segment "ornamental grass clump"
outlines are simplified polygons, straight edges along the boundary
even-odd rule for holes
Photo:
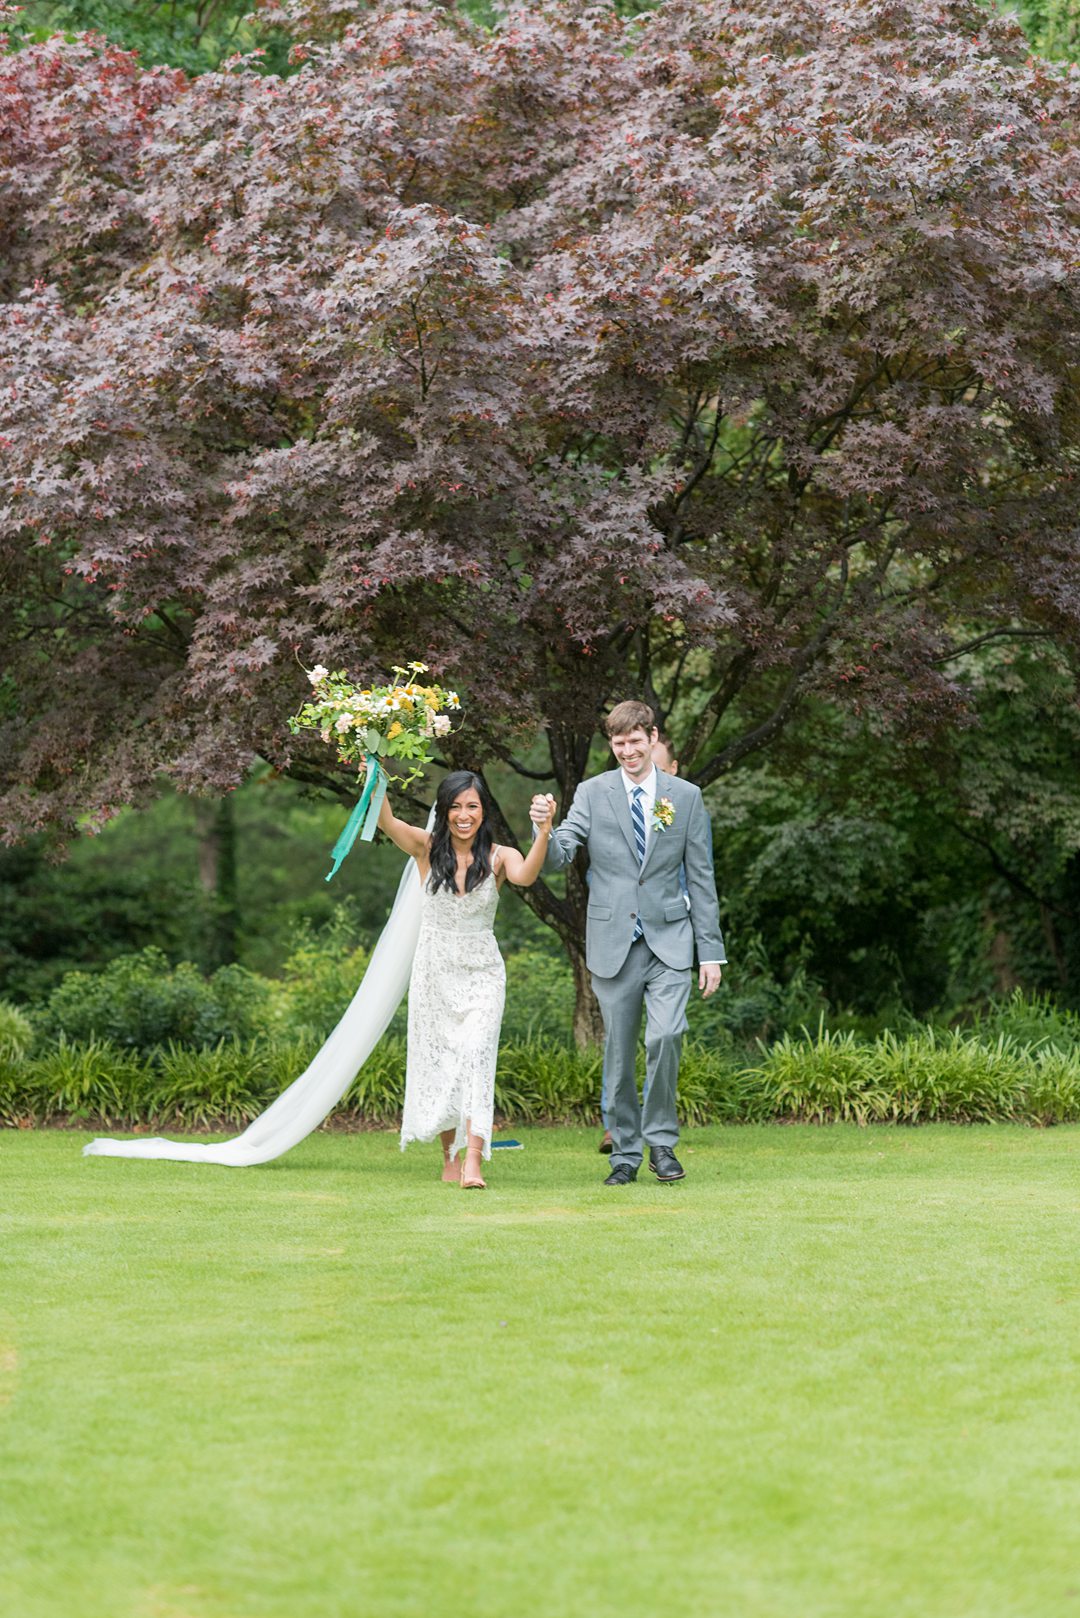
[[[944,1033],[931,1027],[902,1037],[888,1031],[873,1041],[860,1043],[852,1032],[837,1034],[822,1028],[797,1040],[787,1036],[767,1051],[755,1072],[771,1116],[811,1122],[901,1123],[944,1122],[970,1123],[1008,1121],[1046,1124],[1080,1119],[1080,1058],[1052,1046],[1027,1046],[1001,1033],[994,1041],[977,1040],[958,1030]]]
[[[140,1055],[99,1038],[73,1043],[62,1036],[53,1047],[34,1059],[24,1062],[16,1073],[17,1097],[27,1120],[42,1125],[62,1120],[114,1126],[146,1117],[151,1090]]]
[[[0,1000],[0,1061],[19,1061],[29,1053],[34,1043],[34,1029],[29,1017],[17,1007],[6,1001]]]
[[[276,1097],[276,1076],[269,1046],[258,1041],[221,1041],[214,1046],[196,1051],[172,1042],[155,1055],[157,1072],[152,1097],[153,1121],[157,1127],[190,1128],[244,1127]]]
[[[1003,1033],[1028,1047],[1055,1046],[1066,1051],[1080,1051],[1080,1015],[1058,1005],[1050,994],[1027,994],[1017,987],[1005,1000],[997,1000],[975,1012],[967,1030],[969,1036],[990,1043]]]
[[[399,1123],[404,1097],[406,1058],[405,1040],[395,1034],[382,1040],[368,1058],[353,1081],[334,1115],[338,1119],[344,1118],[356,1124],[365,1123],[392,1127]]]
[[[929,1027],[917,1035],[901,1038],[887,1031],[869,1047],[869,1058],[887,1101],[882,1117],[887,1121],[913,1123],[932,1121],[982,1122],[1021,1119],[1025,1116],[1026,1081],[1031,1065],[1031,1051],[1003,1034],[992,1044],[974,1040],[957,1031],[943,1033]]]
[[[889,1098],[877,1083],[867,1050],[850,1031],[840,1034],[829,1031],[820,1024],[816,1035],[796,1038],[787,1033],[764,1053],[763,1061],[755,1071],[770,1116],[819,1123],[843,1120],[866,1124],[885,1115]]]
[[[564,1122],[597,1122],[599,1118],[602,1064],[602,1050],[597,1046],[583,1050],[537,1038],[527,1040],[507,1042],[500,1047],[496,1079],[495,1104],[498,1114],[528,1121],[539,1119]]]
[[[1035,1052],[1026,1097],[1026,1120],[1034,1124],[1051,1125],[1080,1120],[1080,1063],[1075,1056],[1054,1046],[1049,1046]]]
[[[688,1039],[683,1047],[678,1084],[678,1107],[680,1120],[686,1123],[747,1123],[766,1121],[771,1114],[769,1102],[762,1085],[758,1071],[738,1059],[732,1046],[718,1046],[695,1039]]]

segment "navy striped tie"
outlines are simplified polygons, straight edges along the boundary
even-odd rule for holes
[[[640,868],[644,863],[646,850],[646,832],[643,805],[644,789],[638,785],[632,790],[630,804],[635,840]],[[643,936],[643,928],[639,915],[632,937],[632,943]]]

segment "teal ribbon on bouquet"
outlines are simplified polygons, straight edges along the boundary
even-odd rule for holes
[[[367,776],[362,794],[331,851],[333,865],[325,880],[331,881],[359,835],[361,841],[372,841],[376,829],[379,815],[387,789],[388,777],[375,755],[370,753],[366,755]]]

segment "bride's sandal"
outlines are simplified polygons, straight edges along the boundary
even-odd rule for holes
[[[460,1180],[461,1188],[466,1190],[475,1189],[486,1189],[486,1183],[479,1171],[478,1167],[468,1173],[468,1159],[462,1164]]]

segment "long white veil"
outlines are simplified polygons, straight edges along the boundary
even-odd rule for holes
[[[383,1035],[407,989],[419,931],[422,891],[416,862],[410,857],[400,880],[394,905],[358,988],[345,1013],[305,1071],[280,1096],[236,1138],[215,1145],[156,1138],[117,1139],[97,1138],[83,1148],[84,1154],[214,1163],[230,1166],[246,1166],[263,1163],[283,1154],[314,1130],[329,1115]]]

